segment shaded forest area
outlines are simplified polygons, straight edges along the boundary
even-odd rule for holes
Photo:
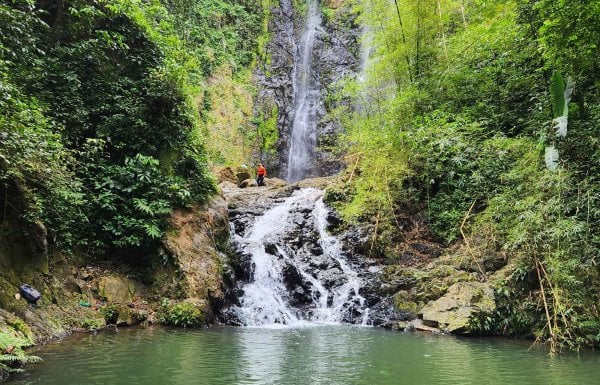
[[[234,72],[252,65],[257,49],[257,37],[263,30],[264,13],[261,1],[202,0],[160,1],[7,0],[0,3],[0,197],[2,209],[1,235],[6,239],[13,232],[47,231],[51,247],[64,252],[80,252],[99,255],[124,251],[137,256],[152,250],[165,230],[166,221],[173,208],[201,202],[216,190],[207,170],[205,115],[209,109],[205,80],[225,62]]]

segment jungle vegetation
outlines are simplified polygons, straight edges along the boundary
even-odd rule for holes
[[[496,314],[486,315],[477,327],[486,334],[526,334],[550,341],[553,350],[566,346],[597,345],[600,341],[600,269],[600,73],[600,1],[504,0],[374,0],[355,2],[360,23],[368,27],[363,45],[371,50],[365,73],[358,80],[345,83],[338,97],[356,100],[355,107],[343,108],[335,113],[347,130],[345,143],[350,182],[339,193],[339,204],[348,220],[363,221],[377,218],[377,235],[383,243],[402,242],[402,214],[422,211],[431,230],[440,242],[468,241],[480,253],[490,250],[504,253],[514,266],[513,274],[498,287],[497,300],[502,305]],[[385,255],[392,263],[396,256],[392,253]]]
[[[148,1],[132,0],[2,0],[0,4],[0,189],[2,212],[0,232],[27,231],[28,224],[41,223],[46,227],[51,247],[62,251],[101,255],[125,251],[139,255],[152,250],[165,230],[167,218],[173,208],[203,202],[216,190],[208,170],[206,117],[211,109],[209,79],[225,67],[230,79],[250,67],[256,58],[258,36],[263,33],[265,14],[260,0],[152,0]]]
[[[498,289],[499,312],[485,316],[478,327],[487,334],[530,334],[551,342],[553,348],[600,344],[600,108],[600,0],[346,0],[354,4],[359,23],[368,26],[364,45],[371,48],[366,73],[341,85],[337,97],[352,100],[334,113],[347,131],[341,140],[350,176],[338,202],[347,221],[378,220],[377,236],[384,242],[402,242],[398,217],[407,211],[425,213],[427,224],[441,243],[469,240],[477,251],[493,250],[505,253],[516,268]],[[252,117],[251,69],[266,44],[269,0],[0,0],[0,237],[39,222],[46,227],[51,247],[60,251],[102,255],[128,250],[140,255],[153,250],[166,228],[168,214],[175,208],[205,201],[216,189],[208,171],[209,159],[223,164],[242,162],[247,146],[270,152],[277,134],[274,130],[276,110],[265,116]],[[224,142],[208,127],[234,127]],[[222,143],[235,143],[222,152]],[[232,121],[218,120],[226,114]]]

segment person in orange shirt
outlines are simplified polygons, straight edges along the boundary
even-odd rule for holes
[[[257,173],[257,179],[256,179],[258,186],[265,186],[264,181],[265,176],[266,178],[266,170],[262,163],[260,163],[258,164]]]

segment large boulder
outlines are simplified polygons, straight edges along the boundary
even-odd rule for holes
[[[169,231],[163,241],[163,246],[170,256],[180,275],[177,284],[181,292],[180,297],[204,303],[208,307],[202,310],[210,314],[209,304],[211,299],[220,300],[223,296],[223,276],[224,262],[217,248],[224,244],[228,241],[229,231],[228,210],[226,201],[220,197],[216,197],[204,206],[177,210],[173,214],[171,218],[172,231]]]
[[[235,174],[237,179],[237,184],[239,185],[244,181],[248,179],[252,179],[253,177],[250,170],[246,167],[238,167]]]
[[[118,316],[116,322],[117,326],[132,326],[137,325],[147,320],[148,316],[148,311],[145,309],[136,308],[132,306],[123,305],[119,305],[117,309]]]
[[[215,172],[217,180],[218,183],[225,182],[225,181],[230,182],[236,184],[238,183],[238,180],[236,174],[231,167],[222,167],[224,168],[217,169]]]
[[[265,185],[268,187],[275,187],[277,188],[284,187],[288,184],[287,183],[285,180],[278,178],[265,178]]]
[[[478,312],[493,312],[496,308],[494,297],[494,290],[487,284],[479,282],[458,282],[450,287],[445,295],[434,301],[430,302],[418,312],[425,325],[438,328],[454,334],[469,334],[468,325],[472,316]]]
[[[258,185],[256,180],[252,179],[249,178],[242,181],[239,185],[240,188],[255,187],[259,186]]]
[[[98,294],[110,303],[128,304],[133,301],[134,285],[125,277],[114,275],[101,277],[98,283]]]

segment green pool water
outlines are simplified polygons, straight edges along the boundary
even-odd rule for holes
[[[460,339],[453,337],[394,332],[373,328],[342,326],[317,326],[291,329],[271,329],[220,327],[196,330],[180,330],[157,328],[112,330],[93,335],[81,335],[39,348],[35,353],[43,358],[43,363],[29,367],[27,373],[12,378],[9,384],[158,384],[205,384],[209,385],[230,384],[318,384],[363,385],[392,384],[474,384],[538,384],[542,385],[600,384],[600,355],[590,351],[551,358],[542,348],[529,349],[528,342],[505,340]]]

